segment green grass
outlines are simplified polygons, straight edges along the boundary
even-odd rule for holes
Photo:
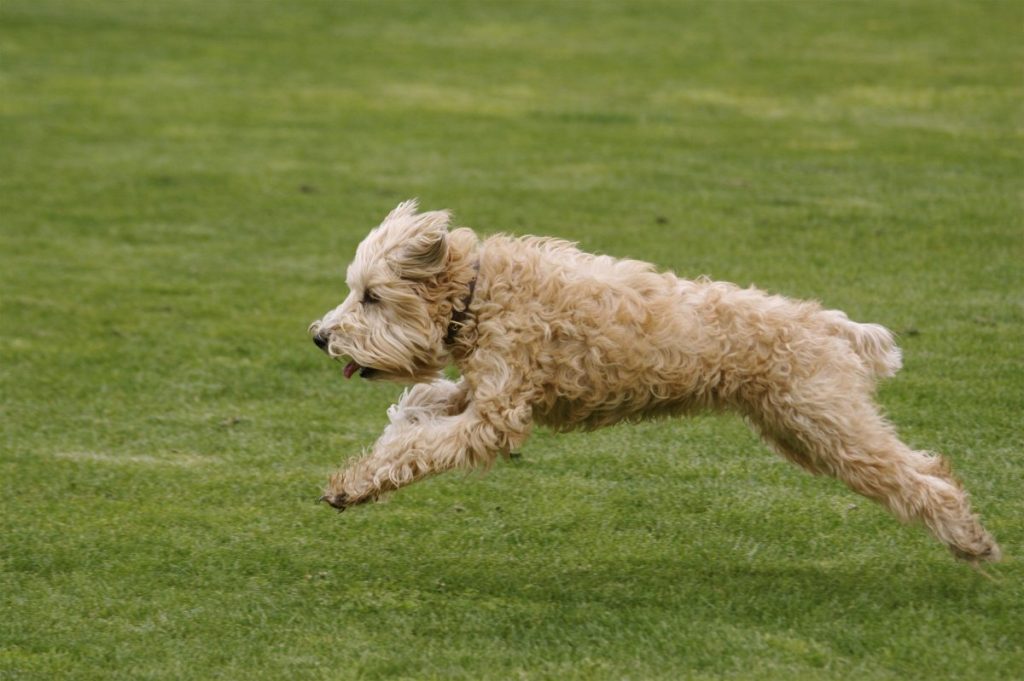
[[[3,0],[0,20],[0,679],[568,679],[1008,679],[1024,677],[1024,436],[1024,221],[1022,217],[1022,7],[1019,3],[443,2]],[[331,469],[374,439],[396,387],[345,381],[305,337],[307,323],[341,300],[344,266],[361,237],[397,202],[413,195],[483,232],[544,233],[576,239],[589,250],[647,259],[686,276],[706,274],[822,302],[900,332],[906,368],[881,390],[880,400],[912,445],[947,452],[1008,557],[990,581],[954,561],[920,529],[906,527],[832,480],[812,478],[773,457],[736,418],[706,417],[556,437],[539,431],[516,460],[484,476],[446,475],[340,516],[313,502]]]

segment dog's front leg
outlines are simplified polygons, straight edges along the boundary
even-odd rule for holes
[[[455,468],[488,465],[498,455],[518,446],[526,439],[530,429],[531,413],[529,404],[510,404],[506,396],[499,402],[469,400],[464,409],[452,414],[453,409],[437,409],[410,408],[409,398],[416,395],[411,391],[403,401],[389,412],[392,421],[368,454],[354,461],[332,476],[322,499],[340,510],[353,505],[375,500],[384,494],[431,475]],[[461,391],[452,391],[451,395],[458,396]]]
[[[440,416],[454,416],[465,410],[468,400],[468,390],[465,380],[461,379],[457,382],[442,379],[427,383],[420,383],[405,391],[397,404],[392,405],[388,410],[388,417],[392,424],[407,422],[413,423]]]

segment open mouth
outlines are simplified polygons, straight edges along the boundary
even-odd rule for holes
[[[370,367],[361,366],[354,360],[350,360],[346,365],[343,370],[345,378],[349,379],[357,372],[359,373],[360,377],[365,379],[370,377],[378,371]]]

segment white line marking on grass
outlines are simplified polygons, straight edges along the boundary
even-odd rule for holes
[[[55,458],[64,460],[81,461],[118,465],[191,467],[221,464],[220,460],[216,458],[183,453],[177,454],[168,454],[160,456],[119,454],[107,454],[95,452],[58,452],[51,455]]]

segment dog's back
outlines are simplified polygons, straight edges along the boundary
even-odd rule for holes
[[[477,331],[487,334],[489,315],[500,315],[495,328],[515,329],[515,344],[529,348],[529,371],[535,374],[542,393],[536,403],[535,418],[559,429],[600,427],[611,423],[732,405],[736,398],[747,400],[761,385],[778,388],[800,372],[845,367],[866,380],[894,374],[900,365],[900,352],[884,326],[852,322],[841,311],[823,310],[817,302],[796,300],[709,279],[685,280],[644,262],[589,254],[560,239],[499,236],[486,239],[480,252],[492,280],[480,294],[489,304]]]

